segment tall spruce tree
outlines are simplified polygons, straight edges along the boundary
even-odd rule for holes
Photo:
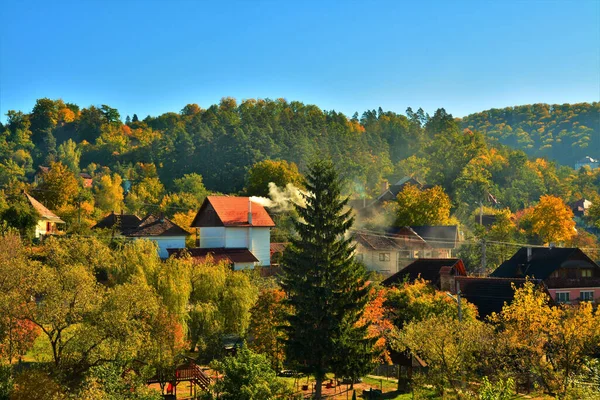
[[[327,371],[353,378],[364,373],[373,358],[373,342],[366,338],[367,327],[358,324],[369,298],[369,293],[364,266],[353,259],[354,246],[345,235],[354,222],[349,211],[344,211],[348,199],[341,199],[341,183],[331,161],[318,161],[310,166],[305,186],[309,193],[305,195],[306,207],[297,206],[299,220],[295,223],[298,234],[285,254],[283,265],[283,286],[293,311],[288,317],[286,351],[288,360],[296,363],[304,372],[314,374],[316,381],[316,399],[321,398],[322,384]]]

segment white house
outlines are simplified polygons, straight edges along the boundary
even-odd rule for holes
[[[198,253],[206,252],[217,258],[221,257],[228,258],[236,270],[240,269],[251,268],[255,266],[270,266],[270,230],[275,224],[263,206],[253,201],[249,197],[207,196],[190,226],[198,229],[198,248],[203,250]],[[231,255],[235,253],[236,262]]]
[[[25,192],[25,196],[28,201],[33,209],[39,214],[39,218],[35,230],[35,237],[38,238],[44,235],[53,234],[58,233],[58,224],[64,224],[66,223],[62,220],[47,208],[38,201],[31,196]]]
[[[164,259],[169,257],[168,249],[178,249],[185,248],[185,243],[186,237],[190,235],[187,231],[163,216],[157,216],[150,214],[143,219],[135,230],[131,231],[126,234],[127,237],[150,240],[157,244],[160,257]]]
[[[159,255],[163,259],[168,258],[169,254],[168,249],[180,249],[185,248],[185,241],[189,233],[178,225],[161,215],[158,216],[151,214],[140,220],[136,215],[126,214],[116,214],[112,212],[95,225],[92,229],[111,229],[114,234],[135,239],[145,239],[157,243]]]

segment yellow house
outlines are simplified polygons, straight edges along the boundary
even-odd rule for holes
[[[31,196],[29,194],[25,193],[27,199],[31,205],[37,212],[40,216],[35,230],[35,237],[38,238],[44,235],[55,234],[59,232],[56,224],[64,224],[66,223],[57,216],[42,204]]]

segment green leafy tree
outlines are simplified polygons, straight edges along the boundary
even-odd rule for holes
[[[267,197],[269,194],[269,183],[273,182],[279,187],[283,188],[289,183],[296,186],[300,185],[302,177],[295,163],[289,163],[284,160],[264,160],[253,165],[248,172],[247,177],[247,193],[251,195]]]
[[[199,203],[202,203],[209,192],[204,186],[203,179],[201,175],[194,173],[190,173],[192,174],[187,174],[180,178],[174,180],[174,185],[177,192],[183,193],[187,193],[193,195]]]
[[[281,381],[279,381],[266,356],[252,352],[246,345],[239,349],[235,357],[225,357],[222,361],[214,362],[211,366],[224,375],[223,379],[218,381],[215,387],[220,399],[227,400],[269,400],[282,397],[290,394],[289,388]]]
[[[76,143],[71,139],[70,139],[58,146],[58,160],[64,165],[68,168],[74,173],[79,173],[79,166],[81,155],[81,150],[78,148]]]
[[[358,326],[369,298],[369,288],[366,282],[366,274],[363,266],[354,260],[351,239],[343,237],[353,222],[349,211],[343,211],[348,200],[341,199],[341,183],[331,161],[319,161],[309,166],[309,174],[306,180],[306,188],[310,194],[305,195],[306,207],[296,206],[300,218],[296,224],[298,235],[284,254],[283,271],[283,288],[288,294],[292,312],[288,317],[286,352],[289,360],[302,366],[305,371],[314,374],[316,381],[316,397],[321,398],[322,382],[327,372],[333,370],[352,377],[364,372],[365,366],[372,362],[372,340],[366,339],[368,326]],[[352,366],[351,370],[344,369],[347,365]]]
[[[122,185],[122,177],[115,173],[111,175],[107,173],[103,175],[98,179],[97,178],[93,189],[96,207],[104,212],[113,211],[117,212],[123,209],[123,205],[124,193]]]
[[[50,164],[50,168],[48,172],[44,174],[42,183],[38,186],[39,194],[36,192],[37,196],[42,203],[51,210],[55,210],[68,204],[76,202],[80,188],[78,181],[73,172],[68,169],[64,164],[57,162]]]
[[[451,202],[449,197],[439,185],[429,189],[421,190],[412,185],[408,185],[397,195],[397,201],[395,205],[396,219],[395,226],[410,226],[433,225],[447,225],[451,223],[450,214]]]

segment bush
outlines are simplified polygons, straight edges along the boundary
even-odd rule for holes
[[[515,392],[515,383],[512,378],[508,378],[505,380],[499,379],[495,382],[491,382],[486,376],[483,379],[482,385],[479,391],[479,396],[481,400],[510,400]]]

